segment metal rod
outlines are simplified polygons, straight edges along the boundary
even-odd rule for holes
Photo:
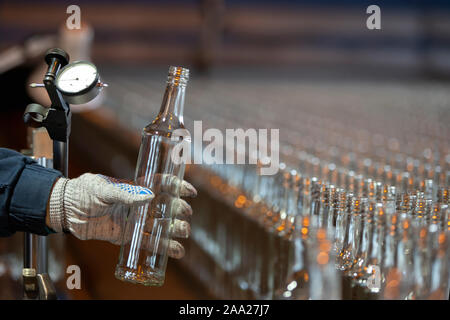
[[[48,240],[47,236],[37,236],[36,249],[36,266],[38,274],[48,273]],[[34,151],[32,152],[37,152],[36,148],[37,149],[43,149],[46,144],[50,143],[50,140],[44,139],[35,131],[33,133],[33,145]],[[53,161],[50,157],[50,155],[47,157],[42,157],[36,158],[37,162],[44,167],[49,168],[53,168]],[[40,129],[35,129],[36,130]]]
[[[24,263],[24,268],[32,268],[33,266],[33,237],[31,233],[26,232],[25,234],[24,232],[24,255],[23,259]]]
[[[29,86],[32,88],[36,88],[43,87],[44,89],[45,85],[43,84],[35,83],[31,83]]]
[[[46,236],[38,236],[37,239],[37,273],[39,274],[48,273],[48,240]]]
[[[55,169],[59,171],[66,177],[68,176],[68,142],[63,142],[53,140],[53,163],[54,169]]]

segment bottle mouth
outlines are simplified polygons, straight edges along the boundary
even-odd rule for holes
[[[185,86],[187,83],[189,79],[189,69],[181,67],[174,66],[170,66],[169,68],[168,77],[168,83],[173,85],[176,86]]]

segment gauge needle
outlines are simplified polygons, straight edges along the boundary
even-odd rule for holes
[[[60,81],[68,81],[79,80],[79,78],[74,78],[76,79],[60,79]]]

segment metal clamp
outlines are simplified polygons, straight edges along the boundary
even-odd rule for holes
[[[42,274],[38,274],[37,277],[37,281],[39,292],[39,299],[42,300],[55,300],[57,299],[56,290],[48,274],[44,273]]]

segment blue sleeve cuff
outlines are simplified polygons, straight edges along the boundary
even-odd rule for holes
[[[62,174],[55,170],[43,167],[36,163],[30,163],[25,166],[17,183],[14,189],[10,204],[9,223],[10,228],[16,231],[23,231],[30,232],[41,235],[47,235],[54,232],[47,227],[45,221],[48,203],[53,185],[58,177]]]

